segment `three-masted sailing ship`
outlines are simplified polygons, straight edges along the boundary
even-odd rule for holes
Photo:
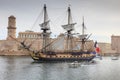
[[[60,37],[55,39],[51,39],[50,37],[51,31],[50,33],[50,28],[49,24],[50,20],[48,20],[48,17],[46,5],[44,5],[44,19],[43,23],[40,24],[40,25],[42,32],[42,49],[41,49],[37,51],[32,50],[30,46],[32,45],[26,46],[24,42],[21,42],[21,44],[23,47],[25,49],[29,51],[32,58],[33,59],[36,61],[43,62],[56,62],[60,61],[64,62],[63,61],[67,62],[78,61],[91,61],[95,56],[95,55],[91,53],[94,51],[92,47],[93,47],[92,45],[91,48],[88,49],[84,47],[88,46],[91,47],[85,43],[89,42],[88,39],[90,36],[86,35],[84,32],[85,27],[84,24],[84,20],[83,18],[82,31],[82,35],[78,35],[80,36],[77,38],[74,37],[74,32],[73,34],[74,27],[76,23],[73,23],[71,19],[72,18],[71,15],[71,10],[69,5],[67,12],[68,12],[68,23],[64,25],[62,25],[62,28],[66,31],[64,35]],[[63,43],[59,44],[60,45],[55,46],[61,39],[64,40]],[[64,49],[63,47],[61,50],[59,49],[56,48],[62,45],[63,45]],[[74,47],[77,46],[76,45],[81,47],[77,49]]]

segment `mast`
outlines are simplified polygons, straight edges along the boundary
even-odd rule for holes
[[[73,37],[71,32],[74,30],[74,25],[77,23],[72,23],[72,19],[70,6],[69,6],[67,11],[68,13],[68,23],[66,25],[62,25],[63,29],[65,29],[67,32],[66,44],[65,48],[67,49],[64,49],[68,51],[66,52],[72,52],[73,46],[73,42],[72,41]]]
[[[72,43],[69,42],[73,41],[71,39],[71,30],[68,30],[67,32],[68,36],[67,34],[66,46],[68,53],[69,51],[70,50],[71,50],[72,46]],[[70,23],[71,11],[70,7],[68,7],[68,26]],[[71,45],[69,45],[70,43]],[[69,49],[69,48],[70,48],[70,49]]]
[[[84,17],[83,15],[83,19],[82,28],[82,37],[83,35],[82,40],[82,47],[81,45],[82,49],[81,47],[82,52],[84,49],[86,36],[84,32],[85,28],[84,21]]]
[[[68,53],[69,51],[72,52],[73,45],[72,41],[72,37],[71,33],[72,29],[70,30],[68,30],[67,33],[68,34],[67,37],[67,47]],[[70,25],[71,21],[71,10],[69,5],[68,10],[68,25]]]
[[[46,4],[44,4],[44,24],[47,20],[47,15]]]
[[[50,30],[50,27],[49,27],[49,20],[48,20],[47,7],[46,7],[46,4],[44,4],[44,8],[43,9],[44,9],[44,20],[43,20],[43,23],[39,25],[41,26],[41,30],[44,31],[42,33],[43,34],[43,45],[42,46],[44,48],[43,51],[45,54],[48,48],[45,47],[48,44],[49,40],[50,33],[47,32],[48,30]],[[44,47],[45,47],[45,48]]]
[[[68,24],[70,24],[71,20],[71,10],[69,6],[68,8]]]
[[[82,35],[84,35],[84,31],[85,27],[84,22],[84,17],[83,15],[83,19],[82,28]]]

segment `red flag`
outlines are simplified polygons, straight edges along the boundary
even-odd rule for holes
[[[96,53],[99,53],[100,52],[100,48],[98,47],[96,47],[95,51],[96,49]]]
[[[100,49],[97,42],[97,40],[94,45],[95,49],[95,52],[98,53],[100,52]]]

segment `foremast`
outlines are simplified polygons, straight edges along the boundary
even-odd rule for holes
[[[43,30],[42,35],[43,40],[42,47],[43,48],[42,51],[43,53],[47,53],[45,52],[49,51],[50,47],[46,47],[47,44],[48,46],[50,39],[49,40],[50,34],[50,32],[47,32],[50,30],[49,21],[48,17],[46,4],[44,4],[44,9],[43,7],[44,11],[44,18],[43,23],[40,24],[41,28],[42,32]]]
[[[67,35],[65,47],[65,51],[68,52],[72,52],[73,48],[73,39],[72,32],[74,29],[74,25],[77,24],[72,22],[71,10],[69,5],[67,12],[68,12],[68,23],[66,25],[62,25],[63,29],[65,29],[67,31]]]

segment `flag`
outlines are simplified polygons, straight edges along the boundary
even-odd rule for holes
[[[100,49],[97,42],[97,40],[94,45],[95,49],[95,52],[98,53],[100,52]]]
[[[98,57],[101,61],[102,59],[102,57],[100,53],[100,49],[98,45],[97,40],[94,45],[95,50],[94,55],[96,52],[96,57]]]

